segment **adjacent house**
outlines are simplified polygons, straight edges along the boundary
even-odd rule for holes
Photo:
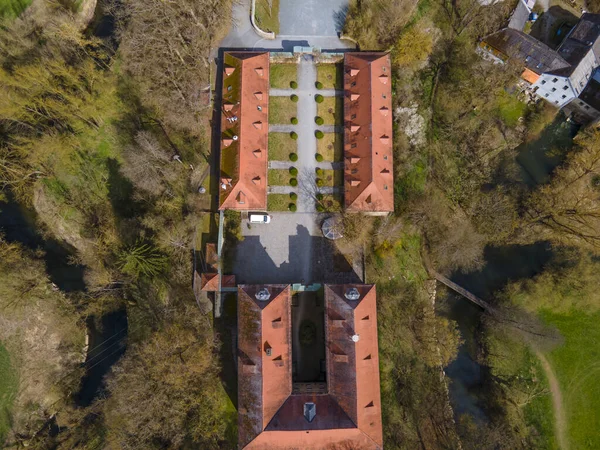
[[[488,55],[500,63],[509,60],[525,65],[522,77],[534,94],[560,108],[564,108],[566,114],[583,123],[597,120],[600,116],[600,75],[598,68],[600,64],[600,15],[585,13],[556,50],[517,29],[506,28],[484,38],[479,46]]]
[[[220,191],[220,209],[247,210],[264,210],[267,206],[268,123],[269,83],[269,52],[227,52],[224,56],[221,124]]]
[[[344,62],[344,187],[345,207],[347,211],[358,211],[376,214],[385,214],[394,211],[393,185],[392,123],[391,68],[389,54],[368,52],[345,53]]]
[[[382,434],[375,285],[326,285],[317,293],[292,293],[290,285],[238,285],[238,423],[240,448],[265,450],[345,448],[355,450],[382,449]]]

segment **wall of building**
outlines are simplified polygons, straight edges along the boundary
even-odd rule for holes
[[[537,82],[533,84],[532,89],[539,97],[559,107],[562,107],[574,99],[577,95],[574,90],[569,78],[545,73],[541,75]]]
[[[598,66],[594,52],[590,49],[586,55],[576,67],[570,77],[571,82],[574,89],[577,95],[582,92],[589,80],[593,71]]]

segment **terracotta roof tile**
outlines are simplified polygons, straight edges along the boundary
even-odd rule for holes
[[[223,109],[221,121],[222,136],[221,167],[222,178],[229,178],[231,182],[220,187],[220,209],[250,210],[267,208],[267,183],[256,183],[252,181],[259,177],[266,180],[267,174],[268,117],[268,95],[263,94],[269,90],[269,54],[258,52],[226,52],[224,56],[226,76],[223,81]],[[228,68],[236,69],[227,75]],[[258,149],[262,150],[260,154],[253,153]]]
[[[291,292],[289,286],[270,285],[266,286],[238,286],[239,441],[241,448],[266,450],[315,449],[335,449],[376,450],[382,448],[381,407],[379,388],[379,366],[377,342],[376,291],[374,285],[325,285],[325,337],[327,373],[327,393],[292,394],[291,353]],[[261,291],[266,288],[270,294],[269,299],[258,300]],[[312,404],[310,421],[303,406],[308,403]]]
[[[389,55],[385,53],[362,52],[358,53],[346,53],[344,59],[344,87],[346,91],[352,90],[352,94],[344,98],[345,144],[349,144],[355,158],[361,158],[357,164],[345,157],[345,206],[348,211],[363,211],[377,213],[390,212],[394,210],[393,188],[393,180],[380,177],[381,170],[387,170],[393,175],[393,159],[391,138],[392,134],[391,94],[391,83],[388,82],[391,70]],[[361,181],[357,185],[356,180]]]

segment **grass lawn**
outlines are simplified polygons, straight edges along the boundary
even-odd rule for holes
[[[18,17],[27,7],[31,4],[32,0],[0,0],[0,18],[7,18],[9,19]]]
[[[256,4],[255,19],[258,26],[265,32],[270,32],[279,33],[279,0],[256,0]]]
[[[293,64],[272,64],[270,67],[270,84],[272,88],[290,88],[290,81],[297,81],[297,65]]]
[[[268,194],[268,205],[267,207],[268,211],[289,211],[289,203],[296,203],[291,200],[289,194]]]
[[[318,116],[323,118],[326,125],[343,125],[343,97],[324,97],[324,101],[317,106]]]
[[[323,206],[326,212],[337,212],[341,211],[342,207],[342,194],[328,194],[324,195],[322,200],[317,202]]]
[[[512,127],[517,125],[519,118],[523,117],[528,106],[523,102],[517,99],[515,95],[511,95],[502,90],[497,99],[498,104],[497,107],[497,112],[499,117],[507,126]]]
[[[288,133],[270,132],[268,138],[268,157],[269,161],[288,161],[290,153],[296,153],[297,149],[297,143],[290,137]]]
[[[290,124],[290,119],[297,116],[297,103],[295,103],[288,97],[275,97],[271,96],[269,99],[269,124]]]
[[[324,89],[336,89],[340,90],[343,89],[343,68],[342,64],[318,64],[317,67],[317,81],[322,83]]]
[[[548,323],[558,328],[565,340],[564,344],[550,352],[547,356],[558,379],[562,392],[568,428],[568,437],[572,449],[595,449],[600,448],[600,434],[597,427],[600,422],[600,384],[598,380],[600,373],[600,313],[588,314],[578,311],[573,311],[568,314],[557,314],[546,312],[541,314],[543,319]]]
[[[329,187],[339,186],[343,185],[343,170],[323,170],[323,176],[319,177],[320,179],[324,180],[323,186],[331,186]]]
[[[325,133],[323,139],[317,140],[317,152],[322,155],[325,161],[338,162],[342,161],[343,155],[343,138],[342,134],[334,133]]]
[[[288,170],[284,169],[270,169],[268,172],[268,185],[274,185],[285,186],[289,185],[289,180],[294,177],[291,176]],[[290,163],[290,167],[292,167],[294,163]]]
[[[17,392],[17,377],[10,363],[10,357],[6,349],[0,344],[0,446],[4,441],[6,435],[10,429],[10,410],[16,394]]]

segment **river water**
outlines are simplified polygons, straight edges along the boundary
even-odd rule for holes
[[[478,360],[479,346],[477,337],[480,331],[481,309],[454,292],[449,292],[446,298],[441,298],[437,303],[438,313],[457,322],[464,343],[460,346],[457,358],[446,369],[446,373],[450,379],[450,398],[457,419],[463,414],[468,414],[477,422],[484,422],[488,420],[486,409],[486,393],[483,389],[487,368],[481,365]],[[484,254],[484,265],[481,270],[465,273],[457,272],[449,276],[452,280],[481,298],[493,304],[495,294],[503,289],[509,282],[532,277],[541,272],[552,256],[552,250],[549,242],[538,242],[532,245],[495,247],[486,247]],[[516,159],[521,171],[519,180],[513,180],[514,183],[522,183],[531,188],[548,181],[553,170],[564,161],[566,155],[573,145],[573,138],[580,127],[568,121],[560,112],[556,119],[547,127],[537,139],[518,146]]]

